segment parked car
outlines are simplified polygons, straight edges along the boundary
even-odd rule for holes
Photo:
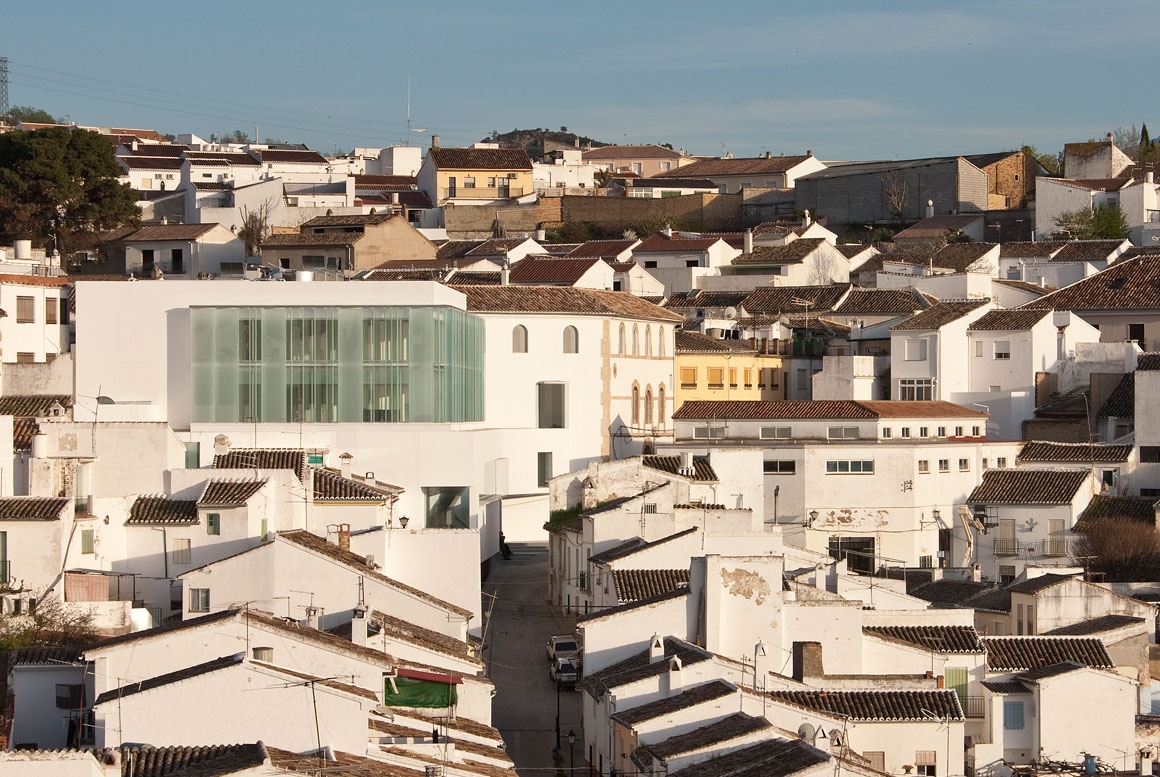
[[[556,682],[558,686],[565,687],[572,687],[576,686],[580,678],[580,668],[577,661],[571,658],[557,658],[551,663],[549,673],[550,678]]]
[[[580,648],[574,636],[570,635],[556,635],[549,638],[547,645],[547,657],[549,662],[553,662],[559,658],[570,658],[577,657],[580,652]]]

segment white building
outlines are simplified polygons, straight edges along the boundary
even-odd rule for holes
[[[0,307],[7,315],[0,317],[0,363],[43,363],[69,351],[71,346],[70,321],[70,299],[68,279],[63,277],[44,277],[32,275],[0,275]]]
[[[968,375],[963,366],[968,326],[994,308],[993,304],[984,299],[967,300],[944,300],[896,325],[891,327],[890,370],[892,398],[896,400],[938,400],[951,401],[954,395],[968,390]]]

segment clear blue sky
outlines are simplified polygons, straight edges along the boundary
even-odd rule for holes
[[[1159,8],[1154,0],[992,0],[865,2],[861,0],[729,2],[468,2],[204,2],[187,5],[59,0],[5,4],[0,25],[0,55],[9,57],[10,104],[40,107],[78,123],[155,128],[163,132],[207,134],[238,129],[309,145],[321,151],[400,143],[404,138],[409,75],[413,124],[412,145],[426,145],[434,132],[448,145],[466,145],[498,129],[568,126],[568,130],[616,143],[669,142],[697,154],[803,153],[808,147],[823,159],[898,158],[1004,150],[1029,143],[1045,152],[1151,118],[1157,103],[1154,37]]]

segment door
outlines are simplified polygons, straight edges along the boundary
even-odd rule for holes
[[[154,250],[150,249],[145,249],[141,251],[142,257],[142,275],[152,275],[155,265]]]
[[[448,178],[448,184],[447,195],[450,199],[456,197],[457,189],[457,181],[456,177],[452,176]]]
[[[999,519],[999,537],[995,549],[996,555],[1007,556],[1012,556],[1016,555],[1015,523],[1015,519]]]
[[[500,198],[506,198],[510,197],[510,180],[505,176],[497,178],[497,196]]]

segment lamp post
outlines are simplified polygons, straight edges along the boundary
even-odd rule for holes
[[[780,485],[775,485],[774,492],[774,524],[777,525],[778,523],[778,498],[780,489]]]
[[[570,749],[570,772],[574,775],[575,771],[574,754],[574,747],[576,740],[576,735],[574,730],[570,730],[567,737]]]
[[[555,726],[555,745],[557,752],[561,746],[560,717],[560,682],[558,678],[556,681],[557,700]]]

